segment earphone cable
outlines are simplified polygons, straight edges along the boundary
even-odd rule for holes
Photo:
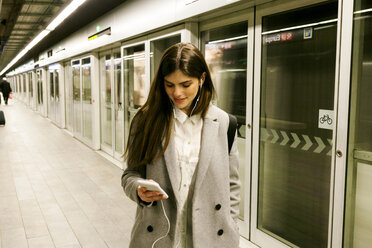
[[[152,248],[154,248],[154,245],[159,241],[164,238],[169,234],[170,228],[170,222],[168,217],[165,211],[164,205],[162,200],[160,200],[162,207],[163,212],[167,222],[168,226],[168,228],[166,234],[160,237],[156,240],[154,242],[152,245]]]

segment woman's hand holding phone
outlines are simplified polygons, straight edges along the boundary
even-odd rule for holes
[[[164,190],[159,186],[159,184],[152,180],[145,180],[141,179],[138,181],[139,185],[137,189],[137,193],[141,200],[145,202],[151,202],[166,199],[168,198],[168,196]]]

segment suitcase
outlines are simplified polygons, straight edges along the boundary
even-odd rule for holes
[[[4,112],[0,110],[0,125],[5,125],[5,119]]]

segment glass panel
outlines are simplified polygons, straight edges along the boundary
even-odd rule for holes
[[[355,0],[354,3],[354,9],[355,11],[364,10],[372,8],[372,1],[370,0]]]
[[[28,72],[28,84],[29,88],[28,86],[29,92],[29,106],[33,107],[33,86],[32,73],[30,72]]]
[[[151,41],[150,46],[150,63],[151,63],[150,67],[151,73],[150,72],[151,80],[152,80],[158,68],[162,54],[167,48],[177,43],[181,42],[181,36],[180,34],[178,35],[164,38],[156,40]]]
[[[246,87],[247,81],[246,77],[247,71],[247,38],[248,23],[244,22],[206,31],[201,33],[202,47],[202,51],[204,55],[211,73],[212,79],[218,95],[217,106],[230,113],[235,115],[238,120],[238,143],[240,171],[240,177],[242,185],[241,190],[240,219],[244,219],[244,184],[245,180],[244,176],[245,172],[245,132],[246,98]]]
[[[145,48],[144,44],[143,44],[132,47],[125,48],[123,53],[124,69],[125,98],[124,122],[125,128],[125,138],[129,137],[128,136],[129,128],[130,123],[136,112],[138,108],[144,104],[146,99],[145,84]]]
[[[33,81],[32,72],[30,72],[29,75],[29,89],[31,100],[33,97]]]
[[[82,60],[83,65],[82,66],[82,92],[83,114],[83,136],[87,138],[88,140],[92,140],[92,109],[91,88],[91,71],[90,58],[87,58]]]
[[[39,76],[40,92],[40,102],[42,106],[44,102],[43,103],[44,98],[43,100],[44,95],[43,92],[44,92],[43,87],[43,82],[42,77],[43,79],[42,74],[43,74],[41,69],[39,72]]]
[[[55,113],[54,94],[54,78],[53,71],[52,71],[50,72],[49,73],[49,91],[48,112],[48,117],[53,120],[55,120]]]
[[[287,244],[302,247],[327,247],[328,233],[331,163],[331,152],[333,122],[336,46],[337,24],[337,2],[333,1],[325,4],[304,8],[289,12],[263,17],[263,30],[272,32],[262,34],[262,57],[260,115],[259,175],[258,210],[258,225],[259,229]],[[307,28],[292,25],[311,23]],[[330,20],[328,24],[319,24],[320,20]],[[285,32],[274,29],[284,27],[288,28]]]
[[[22,74],[23,89],[24,98],[25,97],[27,97],[27,89],[26,82],[26,78],[25,74]]]
[[[54,72],[54,76],[55,94],[55,121],[60,124],[61,120],[61,116],[60,107],[61,109],[60,102],[59,84],[59,70],[55,70]]]
[[[37,72],[37,95],[38,93],[37,100],[37,108],[39,112],[42,112],[43,98],[43,93],[42,76],[42,72],[43,71],[39,70]]]
[[[124,152],[124,113],[122,103],[123,105],[123,91],[121,77],[121,56],[120,51],[118,51],[114,53],[114,83],[115,99],[115,103],[114,107],[115,111],[115,151],[121,154]]]
[[[111,91],[111,55],[108,55],[101,57],[100,61],[101,75],[101,127],[102,143],[107,145],[111,147],[112,145],[112,124]]]
[[[372,227],[372,200],[371,202],[372,189],[372,107],[371,103],[372,93],[372,2],[367,0],[355,0],[355,10],[365,9],[365,13],[354,13],[354,22],[353,53],[351,92],[349,144],[349,152],[347,174],[347,191],[346,198],[344,248],[366,248],[371,247],[372,239],[371,233]]]
[[[66,108],[65,110],[66,114],[65,113],[66,120],[66,128],[71,131],[73,131],[73,104],[72,90],[71,71],[71,67],[69,63],[65,63],[65,69],[64,71],[65,75],[64,80],[65,78],[65,96],[66,102],[65,100]]]
[[[81,100],[80,77],[80,65],[73,65],[72,68],[72,77],[73,83],[72,81],[73,87],[73,129],[75,133],[80,133],[82,132],[81,127],[81,117],[82,113]]]

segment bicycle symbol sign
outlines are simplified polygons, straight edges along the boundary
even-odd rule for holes
[[[319,128],[328,129],[333,129],[333,122],[334,117],[333,110],[329,110],[319,109],[318,126]]]

